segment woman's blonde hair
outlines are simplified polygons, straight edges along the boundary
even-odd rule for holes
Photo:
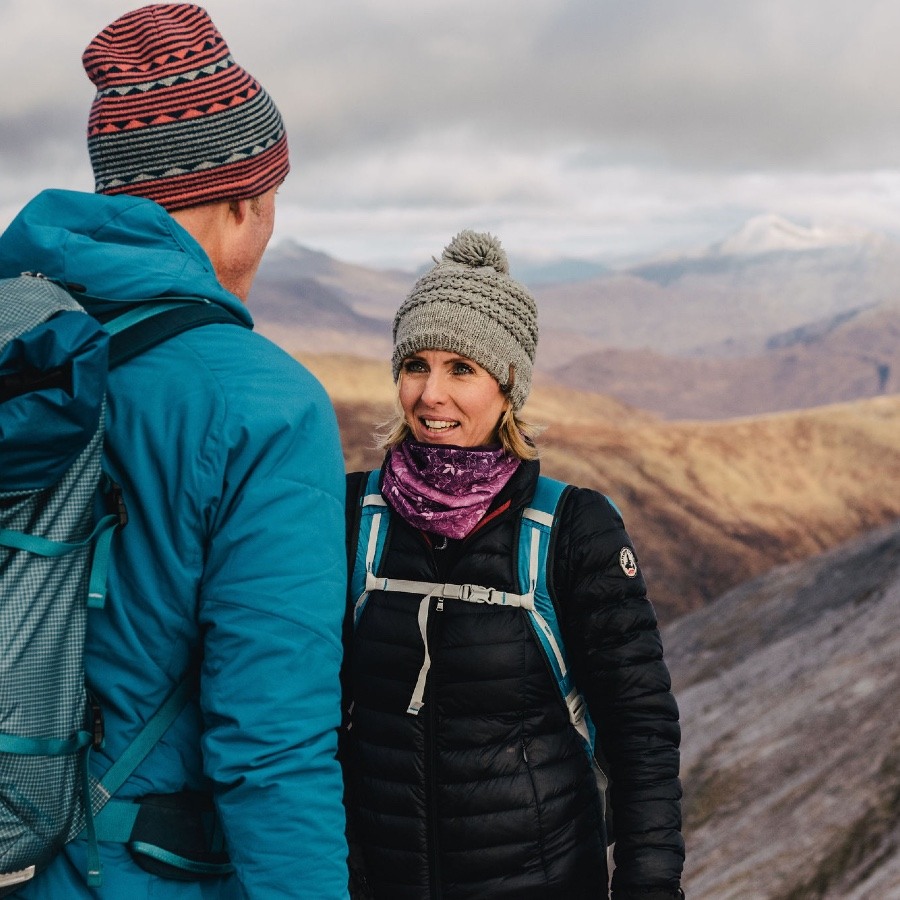
[[[497,431],[499,443],[506,452],[522,460],[532,460],[538,458],[539,453],[534,441],[543,428],[524,421],[513,411],[511,406],[507,404],[499,421]],[[376,432],[375,436],[377,448],[387,451],[403,442],[412,432],[405,419],[399,400],[399,380],[398,382],[398,396],[395,406],[395,413]]]

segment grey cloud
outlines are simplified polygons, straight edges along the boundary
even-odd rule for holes
[[[638,153],[683,166],[882,165],[893,161],[900,137],[895,121],[900,81],[900,60],[888,37],[900,33],[900,11],[895,4],[836,0],[783,3],[767,0],[737,4],[692,0],[675,4],[661,0],[574,0],[564,3],[547,0],[502,23],[479,21],[477,12],[457,23],[426,21],[424,11],[403,25],[370,16],[326,36],[344,44],[342,53],[302,46],[292,67],[303,86],[285,101],[301,138],[314,154],[357,142],[387,143],[466,122],[488,138],[537,146],[586,140],[626,157]]]
[[[900,57],[892,44],[900,29],[900,4],[875,0],[755,0],[751,3],[723,3],[716,0],[502,0],[430,4],[407,0],[334,0],[327,4],[298,4],[290,0],[266,0],[242,5],[213,0],[206,4],[238,57],[267,86],[286,115],[294,143],[308,159],[365,152],[371,147],[389,148],[423,135],[471,129],[487,141],[530,149],[586,143],[619,158],[653,158],[676,166],[768,167],[822,165],[853,167],[893,164],[900,148],[896,109],[900,100]],[[47,118],[69,124],[71,108],[85,109],[91,94],[78,57],[94,30],[123,9],[113,0],[2,0],[6,34],[21,32],[0,63],[0,112],[5,120],[17,113],[15,95],[25,91],[33,104],[56,109]],[[51,132],[27,131],[35,145]],[[42,31],[38,20],[52,23]]]
[[[691,239],[774,203],[786,214],[849,211],[897,226],[895,179],[885,189],[870,177],[874,169],[895,172],[900,155],[900,57],[893,45],[900,30],[900,5],[890,0],[748,0],[457,0],[452,4],[402,0],[330,0],[326,2],[206,0],[205,5],[225,35],[236,58],[263,82],[286,116],[294,166],[281,203],[297,210],[290,219],[300,234],[332,234],[332,247],[353,234],[354,252],[377,239],[411,247],[426,232],[434,241],[463,223],[501,228],[523,242],[551,243],[554,233],[576,235],[581,247],[596,241],[625,248],[648,236],[670,243],[680,230]],[[45,184],[91,189],[83,129],[93,90],[80,68],[81,51],[93,34],[126,8],[121,0],[0,0],[5,41],[0,68],[0,208],[8,209]],[[867,173],[869,189],[854,189],[841,174]],[[793,187],[807,171],[818,176],[806,187]],[[765,191],[758,190],[754,175],[764,176]]]

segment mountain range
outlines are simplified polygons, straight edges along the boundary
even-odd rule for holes
[[[668,422],[603,395],[581,392],[539,380],[522,412],[525,418],[548,426],[539,439],[543,469],[548,475],[608,493],[621,509],[635,544],[661,618],[667,621],[709,603],[727,590],[782,563],[803,559],[900,517],[900,394],[806,410],[718,422]],[[392,412],[394,393],[389,364],[348,356],[300,354],[300,358],[324,383],[336,407],[348,470],[377,467],[383,455],[374,447],[373,432]]]
[[[551,374],[561,383],[585,390],[603,391],[626,402],[673,419],[716,419],[817,406],[837,402],[900,392],[900,299],[843,313],[770,336],[760,352],[722,357],[709,355],[671,356],[650,349],[639,352],[615,349],[588,352],[554,369]]]
[[[600,271],[589,263],[580,269],[592,277],[574,280],[573,262],[527,267],[542,324],[536,370],[564,385],[609,395],[667,418],[715,419],[797,408],[894,393],[900,384],[900,244],[883,236],[846,229],[805,228],[770,215],[751,220],[739,232],[703,250]],[[291,351],[335,352],[384,360],[389,355],[391,319],[415,279],[416,273],[354,266],[289,242],[272,248],[263,261],[250,302],[260,330]],[[544,279],[566,268],[568,280],[552,283]]]

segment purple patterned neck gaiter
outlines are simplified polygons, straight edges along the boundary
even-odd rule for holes
[[[518,468],[520,460],[504,451],[502,447],[466,448],[431,445],[407,440],[392,449],[387,461],[382,490],[386,502],[410,524],[424,531],[456,539],[466,537],[482,518],[493,500]]]

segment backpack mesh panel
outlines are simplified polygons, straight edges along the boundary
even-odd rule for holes
[[[86,547],[55,559],[0,546],[0,732],[21,737],[67,739],[85,726],[87,704],[82,661],[90,548]],[[0,871],[11,871],[49,859],[63,843],[83,828],[79,754],[51,757],[0,753]],[[48,491],[0,493],[0,527],[71,543],[85,539],[92,529],[92,504],[100,473],[102,418],[100,428],[62,480]],[[80,308],[60,291],[47,284],[46,301],[33,289],[25,299],[0,296],[0,345],[45,320],[57,310]],[[34,300],[33,307],[24,312],[20,303]]]

